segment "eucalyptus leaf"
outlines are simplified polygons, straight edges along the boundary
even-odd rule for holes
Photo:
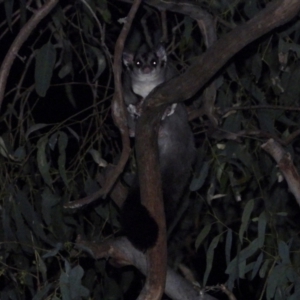
[[[280,288],[280,285],[285,282],[286,282],[286,276],[287,266],[284,264],[280,264],[276,266],[275,266],[267,280],[267,283],[266,296],[268,300],[273,298],[278,288]]]
[[[288,213],[286,212],[279,212],[277,213],[276,214],[276,215],[284,217],[288,216]]]
[[[263,261],[263,256],[264,258],[263,252],[261,252],[257,259],[255,263],[252,271],[251,278],[253,280],[257,274],[260,268]]]
[[[214,237],[214,238],[210,244],[206,254],[206,268],[203,280],[203,285],[206,286],[207,280],[212,268],[212,265],[214,257],[214,251],[217,246],[222,235],[222,234],[217,235],[219,236]]]
[[[56,9],[52,11],[51,16],[52,19],[54,24],[57,29],[57,30],[61,30],[62,26],[66,24],[67,21],[66,20],[64,12],[60,5],[58,5],[54,8]]]
[[[68,126],[67,128],[71,134],[75,137],[78,142],[79,142],[80,139],[78,135],[72,128]]]
[[[98,48],[90,46],[90,48],[95,56],[97,64],[97,71],[93,79],[93,82],[95,82],[100,76],[106,68],[107,64],[106,63],[106,59],[102,51]]]
[[[228,266],[228,265],[230,261],[230,257],[232,245],[232,230],[230,229],[228,229],[226,237],[225,250],[226,265]]]
[[[33,253],[32,240],[30,229],[29,229],[27,224],[25,224],[23,216],[21,212],[21,206],[15,204],[13,208],[13,217],[17,228],[16,233],[18,240],[23,250],[27,253]]]
[[[228,66],[227,71],[227,72],[230,78],[234,81],[238,80],[239,77],[237,73],[236,66],[234,63],[232,63]]]
[[[51,289],[53,289],[53,283],[50,283],[46,282],[46,285],[42,287],[32,299],[33,300],[41,300],[46,299],[46,298],[48,295]],[[51,299],[53,300],[53,298]]]
[[[236,266],[237,260],[239,263],[239,264],[245,260],[253,255],[258,249],[258,239],[254,239],[250,244],[239,253],[239,255],[232,260],[227,267],[226,271],[224,272],[227,274],[231,274]]]
[[[300,84],[299,86],[300,78],[300,74],[299,65],[297,65],[293,71],[292,69],[292,71],[287,78],[286,87],[284,93],[281,94],[279,100],[282,105],[289,106],[295,105],[300,97]],[[286,118],[289,119],[291,118]]]
[[[35,72],[34,77],[35,75],[35,88],[38,95],[44,98],[50,86],[53,71],[56,59],[56,50],[49,40],[49,42],[47,43],[38,50],[36,57]]]
[[[4,140],[0,135],[0,154],[5,157],[7,158],[9,157],[8,153],[9,154],[8,150],[5,144]]]
[[[54,150],[56,145],[57,145],[58,137],[59,133],[57,132],[55,132],[55,133],[51,135],[48,141],[48,144],[49,146],[52,151]]]
[[[17,245],[14,243],[11,242],[17,240],[15,233],[12,229],[10,222],[10,215],[7,210],[3,207],[2,210],[2,225],[4,237],[7,242],[8,243],[4,244],[5,250],[6,250],[8,254],[11,250],[16,251]]]
[[[231,132],[237,132],[241,130],[242,123],[243,119],[241,113],[239,112],[234,113],[236,114],[232,114],[227,117],[223,125],[223,130]]]
[[[57,243],[53,249],[49,251],[46,251],[48,252],[41,257],[44,258],[44,259],[49,257],[53,257],[53,256],[57,255],[57,253],[63,249],[63,244],[61,243]]]
[[[71,84],[66,84],[65,87],[66,94],[69,101],[74,108],[77,109],[77,106],[76,101],[73,94],[73,88]]]
[[[265,234],[267,222],[266,215],[264,211],[260,214],[258,221],[258,239],[259,247],[263,247],[265,239]]]
[[[274,126],[274,115],[271,109],[262,109],[257,111],[257,115],[260,126],[260,129],[263,131],[271,133],[276,134],[276,132]]]
[[[81,280],[84,274],[82,267],[78,265],[71,269],[69,264],[66,260],[65,262],[66,272],[62,272],[60,278],[60,287],[63,299],[64,300],[79,300],[83,298],[81,297],[88,297],[89,295],[89,291],[81,284]]]
[[[254,207],[254,202],[252,198],[250,201],[248,201],[244,209],[242,216],[242,222],[241,226],[239,230],[239,238],[242,245],[243,243],[243,237],[244,233],[246,230],[247,229],[249,220]]]
[[[81,299],[81,297],[87,297],[89,296],[89,292],[86,288],[82,286],[81,281],[82,278],[84,274],[84,272],[81,266],[79,265],[77,265],[71,270],[69,276],[70,276],[69,280],[70,284],[70,290],[71,298],[74,299]]]
[[[67,187],[68,185],[68,180],[66,171],[65,167],[66,161],[66,150],[68,142],[68,138],[67,134],[62,131],[59,132],[58,144],[59,152],[58,163],[59,171],[60,175],[64,182]]]
[[[19,147],[14,151],[13,156],[14,157],[16,161],[21,161],[25,159],[26,155],[26,151],[25,147],[21,146]]]
[[[197,236],[195,244],[195,248],[198,249],[201,244],[206,237],[209,233],[211,229],[211,224],[207,224],[201,231],[199,235]]]
[[[39,216],[35,211],[32,205],[29,201],[27,196],[24,192],[18,191],[15,197],[16,200],[16,204],[20,206],[20,210],[24,218],[29,226],[36,236],[36,237],[41,239],[45,242],[51,245],[52,245],[52,243],[48,238],[43,230],[43,224]]]
[[[252,72],[255,77],[256,81],[258,81],[260,79],[262,70],[262,60],[260,55],[259,54],[255,54],[253,58],[252,59]]]
[[[206,161],[204,163],[203,161],[202,167],[197,176],[193,178],[191,183],[190,186],[190,190],[192,191],[196,191],[200,189],[203,185],[205,181],[206,177],[207,178],[211,163]]]
[[[53,220],[52,219],[52,207],[56,205],[60,202],[60,197],[54,195],[48,187],[45,187],[45,188],[42,194],[42,210],[43,218],[45,222],[48,226],[52,224]]]
[[[282,260],[283,264],[290,265],[288,264],[292,264],[291,263],[289,255],[290,255],[290,250],[288,246],[285,242],[280,240],[278,243],[278,252]]]
[[[38,151],[37,152],[37,158],[38,168],[45,182],[48,186],[51,186],[52,184],[52,180],[50,174],[50,165],[47,159],[46,151],[46,147],[48,142],[48,137],[46,136],[44,136],[40,138],[37,144]]]
[[[69,275],[67,273],[63,272],[62,272],[60,276],[59,281],[60,290],[62,297],[63,300],[76,300],[71,298],[70,283]]]
[[[287,298],[287,300],[296,300],[300,299],[300,289],[297,290],[297,291],[292,294],[292,295]]]
[[[101,15],[106,23],[111,23],[111,13],[109,9],[108,10],[107,0],[103,0],[97,3],[99,10],[101,14]]]
[[[247,91],[249,92],[252,97],[260,103],[263,104],[265,101],[265,96],[263,92],[259,86],[255,83],[251,79],[250,77],[244,77],[240,79],[242,84]]]
[[[239,272],[239,278],[244,279],[245,277],[246,271],[247,273],[246,266],[247,268],[246,263],[246,261],[244,260],[242,261],[240,261],[238,266]],[[250,270],[252,270],[252,265],[250,265]]]
[[[25,139],[28,139],[29,135],[34,132],[46,127],[50,125],[42,123],[41,123],[33,125],[26,131],[25,135]]]
[[[72,70],[72,66],[71,62],[66,63],[65,65],[63,65],[58,74],[59,78],[61,78],[61,79],[65,77],[69,74],[70,74]]]
[[[42,274],[43,282],[47,282],[47,267],[45,263],[38,253],[36,255],[37,260],[36,260],[38,271]]]

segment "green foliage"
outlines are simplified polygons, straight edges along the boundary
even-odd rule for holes
[[[50,86],[51,79],[53,75],[54,63],[55,65],[56,59],[56,52],[54,47],[49,41],[48,43],[42,46],[38,51],[36,56],[35,71],[35,85],[36,91],[39,96],[43,97],[45,96],[47,91]]]
[[[110,107],[113,91],[113,76],[111,62],[116,40],[122,26],[117,20],[126,16],[130,6],[120,2],[102,1],[77,2],[66,7],[58,5],[30,36],[19,52],[10,74],[0,118],[0,222],[0,299],[122,299],[128,297],[137,275],[133,269],[116,270],[103,260],[96,261],[75,247],[76,236],[81,235],[87,239],[99,241],[120,234],[118,209],[112,199],[100,199],[92,205],[75,210],[65,210],[65,204],[92,194],[100,188],[101,177],[105,174],[107,165],[117,163],[122,149],[119,132],[112,121]],[[169,240],[170,265],[175,268],[182,262],[192,269],[203,284],[214,285],[223,281],[240,299],[300,299],[299,208],[281,177],[275,162],[260,146],[271,136],[287,147],[299,171],[299,141],[292,136],[299,128],[300,119],[298,110],[300,97],[300,46],[299,18],[250,44],[239,53],[219,72],[216,80],[218,87],[214,110],[219,128],[213,128],[205,116],[191,122],[198,149],[198,157],[190,187],[190,194],[186,196],[173,233]],[[167,25],[172,43],[170,56],[183,73],[195,57],[206,50],[195,21],[177,14],[168,13]],[[266,5],[263,0],[251,1],[198,1],[202,8],[218,18],[217,34],[220,38],[234,27],[254,16]],[[0,27],[1,62],[19,31],[18,18],[23,26],[36,8],[26,9],[23,2],[4,1],[0,6],[3,12],[0,16],[4,26]],[[199,93],[191,100],[196,108],[202,107],[203,95]],[[143,28],[139,21],[146,11],[142,9],[136,19],[135,27]],[[156,11],[148,7],[148,12],[157,24]],[[141,39],[141,35],[135,32],[133,44]]]

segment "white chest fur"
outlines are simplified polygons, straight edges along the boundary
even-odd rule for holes
[[[142,97],[143,98],[147,97],[150,92],[157,86],[165,81],[165,80],[164,76],[159,76],[152,78],[154,77],[150,76],[149,77],[144,75],[142,79],[132,79],[132,89],[134,93]]]

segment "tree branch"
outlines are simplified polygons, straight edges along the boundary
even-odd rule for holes
[[[33,30],[37,27],[38,23],[46,17],[55,6],[58,2],[58,0],[49,0],[46,4],[36,11],[36,12],[30,19],[22,28],[8,50],[6,55],[2,63],[0,70],[0,110],[3,101],[6,85],[7,79],[12,65],[18,52],[23,44],[27,39]]]
[[[117,267],[132,265],[145,275],[148,274],[147,262],[145,254],[133,247],[131,243],[124,237],[106,241],[102,243],[96,243],[85,241],[78,237],[76,243],[76,247],[88,252],[96,259],[106,258],[111,257],[110,263]],[[172,270],[173,269],[168,268],[167,273],[165,292],[172,300],[180,300],[184,299],[189,300],[216,300],[216,298],[204,293],[204,292],[196,289],[194,285]]]
[[[249,21],[237,27],[215,43],[205,53],[195,60],[195,63],[183,74],[161,85],[152,92],[148,97],[148,101],[144,102],[149,106],[159,106],[167,103],[169,104],[183,101],[189,99],[205,85],[227,61],[243,48],[247,45],[263,35],[289,21],[297,15],[300,9],[300,2],[297,0],[284,0],[282,1],[274,1],[268,4],[266,8],[261,11]]]
[[[299,206],[300,206],[300,177],[298,172],[292,161],[290,153],[286,152],[281,145],[272,139],[271,139],[264,143],[261,147],[272,156],[277,163],[279,168],[288,184],[290,190],[294,195]]]
[[[158,131],[163,111],[155,109],[148,112],[143,110],[143,116],[138,120],[136,128],[136,148],[141,199],[142,203],[146,206],[151,215],[155,220],[159,228],[158,240],[153,248],[148,250],[149,261],[148,276],[145,284],[139,299],[160,299],[163,293],[167,267],[167,242],[165,218],[161,185],[161,177],[159,165],[158,150]],[[152,292],[156,293],[155,298]]]

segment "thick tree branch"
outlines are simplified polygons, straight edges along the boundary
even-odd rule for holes
[[[35,28],[37,27],[38,23],[46,17],[55,6],[58,2],[58,0],[49,0],[46,4],[39,9],[34,14],[30,19],[22,28],[8,50],[6,55],[2,63],[0,70],[0,110],[3,101],[6,85],[7,79],[12,65],[21,47]]]
[[[167,267],[167,254],[165,214],[164,213],[163,199],[161,187],[161,177],[159,165],[158,150],[158,144],[157,146],[159,124],[161,119],[162,114],[156,109],[148,113],[144,111],[144,116],[138,122],[136,128],[136,147],[139,179],[141,190],[141,196],[142,202],[156,221],[159,227],[159,233],[157,242],[154,248],[153,248],[148,251],[149,261],[148,275],[143,291],[142,289],[141,297],[148,299],[160,299],[164,290],[165,279]],[[157,293],[157,297],[153,298],[152,290],[154,286]]]
[[[146,256],[135,248],[132,245],[126,238],[122,237],[117,239],[111,240],[101,243],[95,243],[82,240],[78,237],[76,247],[88,252],[96,259],[107,258],[111,258],[110,262],[115,266],[118,267],[129,265],[133,265],[146,276],[148,274],[148,270]],[[165,292],[172,300],[180,300],[184,299],[189,300],[215,300],[217,299],[197,289],[188,281],[169,268],[168,267]]]
[[[180,102],[190,98],[203,87],[222,66],[239,51],[247,45],[263,35],[289,21],[298,14],[300,7],[300,1],[296,0],[284,0],[282,1],[272,1],[269,5],[250,20],[244,24],[237,27],[219,40],[201,56],[194,63],[185,73],[169,81],[155,89],[148,97],[147,105],[152,106],[159,106],[166,103],[170,104],[176,102]]]

